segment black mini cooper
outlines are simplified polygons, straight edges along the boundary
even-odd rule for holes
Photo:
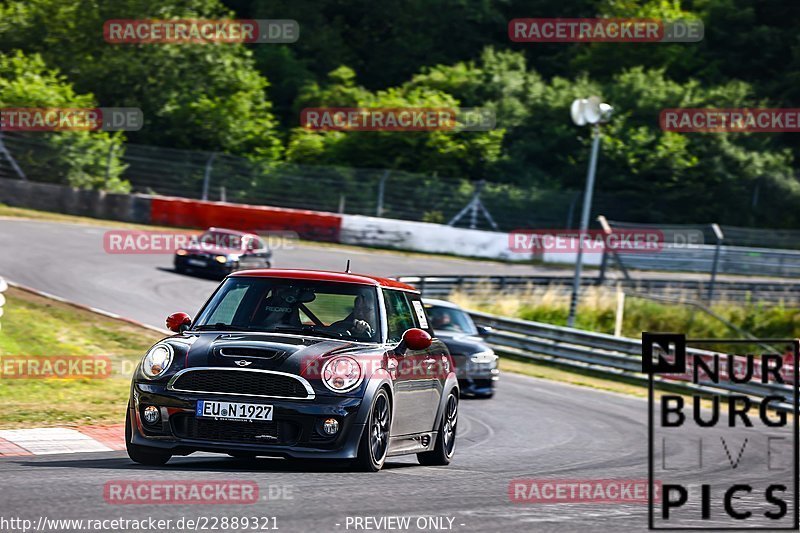
[[[197,451],[225,453],[237,457],[272,456],[289,458],[353,460],[362,470],[379,471],[388,456],[415,454],[424,465],[448,465],[455,451],[459,391],[456,375],[446,345],[433,337],[419,293],[413,287],[393,280],[355,274],[296,270],[257,270],[236,272],[225,279],[193,320],[183,312],[169,316],[166,326],[177,333],[155,344],[144,356],[133,377],[126,427],[127,452],[134,462],[161,466],[174,455],[187,455]]]

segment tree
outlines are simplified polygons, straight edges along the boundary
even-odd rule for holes
[[[120,178],[123,168],[119,158],[122,152],[123,134],[98,131],[60,131],[27,134],[28,142],[20,143],[25,149],[13,154],[30,179],[67,184],[80,188],[105,190],[113,192],[127,192],[131,186]],[[28,56],[20,52],[0,55],[0,108],[24,107],[81,108],[98,107],[92,94],[77,94],[71,84],[56,70],[48,68],[38,54]]]
[[[145,115],[145,128],[128,136],[132,141],[186,148],[214,150],[274,159],[280,155],[281,145],[275,130],[276,123],[266,96],[268,81],[255,70],[251,52],[241,44],[109,44],[104,41],[103,28],[105,20],[116,19],[222,18],[234,16],[216,0],[190,0],[179,2],[165,2],[154,0],[101,0],[89,3],[53,0],[11,1],[0,7],[0,47],[39,53],[49,65],[58,65],[79,91],[92,91],[103,107],[140,107]]]
[[[287,150],[287,160],[294,162],[419,171],[463,177],[481,177],[488,166],[498,158],[504,130],[500,129],[484,132],[424,131],[420,132],[338,131],[312,131],[297,127],[292,132]],[[422,108],[439,108],[456,109],[460,103],[449,94],[429,87],[397,87],[374,92],[355,84],[355,74],[350,68],[342,67],[329,73],[329,83],[321,87],[315,84],[308,86],[297,101],[297,112],[306,107]]]

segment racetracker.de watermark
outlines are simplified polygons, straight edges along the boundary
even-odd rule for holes
[[[143,127],[144,117],[140,108],[59,108],[55,107],[41,108],[32,108],[0,108],[0,130],[9,131],[137,131]]]
[[[103,34],[106,42],[112,44],[189,44],[212,43],[230,44],[237,43],[282,44],[294,43],[299,39],[300,29],[298,21],[290,19],[249,19],[227,20],[191,19],[157,20],[151,19],[115,19],[104,22]]]
[[[112,362],[110,356],[45,356],[12,355],[0,357],[0,379],[106,379],[112,375]]]
[[[509,233],[508,237],[509,249],[515,253],[576,253],[580,248],[585,253],[603,253],[607,251],[622,253],[660,253],[666,248],[686,248],[703,244],[704,237],[702,232],[698,230],[667,231],[652,229],[625,229],[617,229],[609,233],[602,230],[591,230],[585,231],[560,229],[524,230],[516,230]]]
[[[384,379],[388,373],[393,379],[416,380],[445,379],[451,372],[455,372],[456,368],[451,356],[447,355],[434,356],[425,354],[421,355],[409,355],[396,359],[387,359],[382,355],[374,355],[360,356],[356,359],[348,357],[322,359],[315,356],[307,356],[301,363],[301,376],[308,380],[321,380],[332,381],[338,378],[359,380],[363,375],[369,379]],[[280,310],[284,308],[274,308]]]
[[[103,496],[105,501],[110,504],[134,505],[139,504],[224,504],[228,505],[245,504],[253,504],[258,502],[260,493],[258,484],[254,481],[244,480],[167,480],[151,481],[113,480],[105,483],[103,489]]]
[[[523,43],[554,43],[599,42],[638,43],[677,42],[697,42],[702,40],[704,35],[704,26],[702,20],[687,20],[665,21],[657,19],[635,18],[521,18],[511,20],[508,25],[508,36],[511,41]]]
[[[529,478],[511,480],[508,487],[508,496],[512,503],[562,504],[569,503],[575,504],[584,503],[629,503],[648,504],[648,479],[539,479]],[[660,485],[656,483],[654,491],[654,499],[659,502],[660,496]]]
[[[146,254],[174,254],[181,250],[185,250],[211,253],[223,250],[238,250],[245,251],[245,243],[239,235],[220,232],[211,232],[202,234],[194,233],[148,230],[109,230],[103,234],[103,246],[106,253],[111,254],[133,255]],[[278,231],[276,232],[252,232],[247,235],[257,235],[269,250],[281,249],[286,250],[293,249],[299,238],[297,233],[290,231]]]
[[[437,107],[373,108],[322,107],[303,109],[300,115],[300,125],[307,130],[328,131],[487,131],[495,128],[496,122],[494,110],[482,108],[451,108]]]
[[[785,109],[775,108],[724,108],[720,109],[708,108],[673,108],[662,110],[659,117],[661,130],[686,133],[701,132],[721,133],[726,132],[800,132],[800,108],[789,108]]]

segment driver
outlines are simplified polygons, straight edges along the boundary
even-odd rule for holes
[[[357,296],[354,300],[354,304],[353,311],[345,319],[332,323],[328,328],[337,333],[345,333],[355,337],[370,338],[373,336],[375,330],[372,323],[375,319],[376,315],[376,308],[373,294],[368,293]]]
[[[452,318],[448,312],[438,309],[436,309],[431,311],[431,318],[432,326],[434,330],[441,330],[452,329]]]

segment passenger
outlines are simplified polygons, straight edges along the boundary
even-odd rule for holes
[[[265,300],[260,313],[261,317],[255,322],[264,326],[285,325],[283,326],[301,327],[301,322],[297,305],[299,290],[292,287],[280,287],[273,289],[271,296]]]

